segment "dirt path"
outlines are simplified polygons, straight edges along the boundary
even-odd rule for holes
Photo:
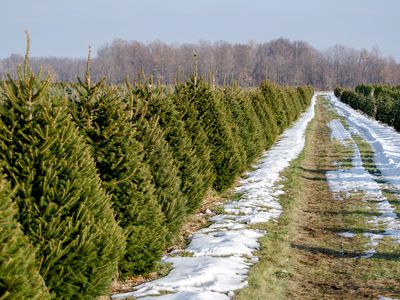
[[[277,222],[265,224],[260,228],[268,232],[266,236],[260,239],[261,249],[257,255],[260,259],[256,266],[251,269],[249,280],[249,286],[236,294],[235,300],[296,299],[381,299],[400,298],[400,246],[394,240],[384,235],[384,223],[374,222],[384,216],[379,206],[383,202],[377,201],[376,195],[362,186],[367,178],[371,184],[372,173],[376,171],[373,160],[374,150],[361,138],[346,131],[344,119],[339,117],[328,102],[320,98],[316,106],[316,116],[308,126],[306,144],[303,152],[282,175],[286,178],[281,182],[286,193],[279,198],[284,211]],[[337,193],[332,193],[332,183],[336,184]],[[375,236],[383,237],[378,241],[372,240]],[[352,190],[352,183],[361,187]],[[331,130],[337,133],[332,140]],[[326,175],[330,174],[329,185]],[[347,138],[351,143],[344,143]],[[348,185],[343,189],[338,188]]]
[[[370,203],[362,192],[352,193],[342,196],[344,200],[335,200],[328,187],[326,179],[326,172],[338,170],[339,166],[343,169],[349,168],[353,149],[344,147],[331,140],[331,132],[326,123],[335,117],[327,105],[319,101],[317,105],[316,119],[310,128],[309,138],[305,150],[306,155],[300,166],[299,182],[302,188],[297,197],[303,204],[297,215],[297,230],[291,242],[292,253],[291,254],[293,270],[292,275],[288,283],[288,296],[292,299],[355,299],[372,298],[377,299],[383,295],[387,297],[400,297],[400,265],[399,248],[388,241],[385,253],[380,251],[370,258],[362,258],[368,247],[368,240],[363,233],[380,231],[368,222],[369,218],[377,214],[374,203]]]

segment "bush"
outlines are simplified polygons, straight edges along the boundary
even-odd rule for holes
[[[400,91],[398,86],[391,86],[379,85],[375,86],[365,85],[360,85],[356,87],[355,92],[348,90],[344,90],[341,94],[340,100],[355,109],[358,109],[380,121],[394,127],[396,130],[400,130]]]
[[[362,84],[364,85],[359,85],[355,88],[355,92],[360,94],[366,97],[374,95],[373,94],[373,90],[374,90],[373,86],[369,85]]]
[[[340,87],[336,87],[334,90],[334,94],[337,98],[341,98],[342,93],[343,91]]]

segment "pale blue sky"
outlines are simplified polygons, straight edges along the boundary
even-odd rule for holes
[[[95,50],[116,38],[149,42],[157,39],[169,43],[195,42],[202,39],[213,41],[246,42],[250,40],[261,42],[281,37],[297,40],[303,40],[322,50],[336,44],[369,49],[378,45],[383,55],[390,55],[400,61],[400,0],[249,0],[112,0],[1,0],[0,21],[0,58],[6,57],[13,53],[23,54],[25,47],[24,29],[30,30],[32,41],[32,56],[54,56],[85,57],[89,43]]]

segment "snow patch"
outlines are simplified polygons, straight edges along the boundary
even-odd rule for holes
[[[378,300],[400,300],[397,298],[390,298],[382,296],[380,296],[379,295]]]
[[[355,233],[348,231],[346,232],[342,232],[337,234],[340,236],[346,238],[353,238],[357,235]]]
[[[335,120],[332,120],[327,124],[331,131],[331,140],[335,139],[339,142],[344,145],[348,145],[349,141],[351,143],[353,140],[349,132],[344,128],[342,124],[338,119],[333,119]]]
[[[228,300],[231,298],[230,297],[224,294],[206,291],[204,292],[182,291],[184,292],[178,292],[174,294],[164,295],[162,297],[163,300],[212,300]],[[146,297],[140,299],[142,300],[158,300],[160,299],[159,295],[154,297]]]
[[[210,232],[205,231],[204,234],[200,229],[200,232],[194,235],[190,244],[187,248],[194,256],[220,256],[243,255],[251,256],[254,250],[258,249],[259,245],[257,239],[263,235],[262,233],[254,230],[244,229],[242,230],[238,230]]]

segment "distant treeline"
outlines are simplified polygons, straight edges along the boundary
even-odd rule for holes
[[[378,85],[358,85],[354,91],[350,90],[344,90],[340,88],[335,88],[335,95],[343,102],[355,109],[360,110],[374,118],[393,127],[398,131],[400,131],[400,86]]]
[[[254,88],[244,88],[237,86],[214,87],[212,83],[200,79],[196,70],[189,80],[172,86],[158,85],[148,79],[111,86],[105,80],[93,81],[87,66],[85,78],[75,83],[55,82],[31,71],[26,57],[25,62],[16,79],[9,78],[1,83],[0,96],[0,299],[93,299],[108,292],[113,278],[124,278],[153,271],[162,254],[175,240],[185,219],[199,208],[207,192],[211,190],[222,192],[229,188],[243,171],[247,169],[309,105],[313,92],[309,87],[283,87],[267,81]]]
[[[197,53],[199,74],[205,78],[209,78],[217,85],[230,84],[237,81],[242,86],[256,86],[266,79],[280,85],[310,85],[319,89],[332,89],[337,86],[352,87],[362,83],[379,84],[400,84],[400,65],[394,59],[382,57],[377,48],[370,51],[364,50],[357,50],[339,45],[334,46],[323,52],[316,49],[302,41],[291,41],[284,39],[278,39],[265,43],[253,43],[235,44],[224,42],[209,43],[205,41],[192,44],[170,45],[158,41],[146,44],[135,41],[114,40],[112,43],[100,48],[95,59],[93,59],[91,75],[96,81],[104,76],[112,83],[122,83],[128,75],[132,80],[139,74],[144,73],[148,77],[153,76],[155,82],[160,82],[164,84],[173,84],[177,81],[189,79],[193,64],[193,53]],[[57,80],[75,82],[78,75],[82,76],[85,69],[85,61],[80,59],[45,57],[32,59],[31,63],[35,71],[42,65],[46,69],[56,74]],[[17,65],[22,62],[23,57],[18,55],[13,55],[0,61],[0,77],[9,72],[15,72]]]

